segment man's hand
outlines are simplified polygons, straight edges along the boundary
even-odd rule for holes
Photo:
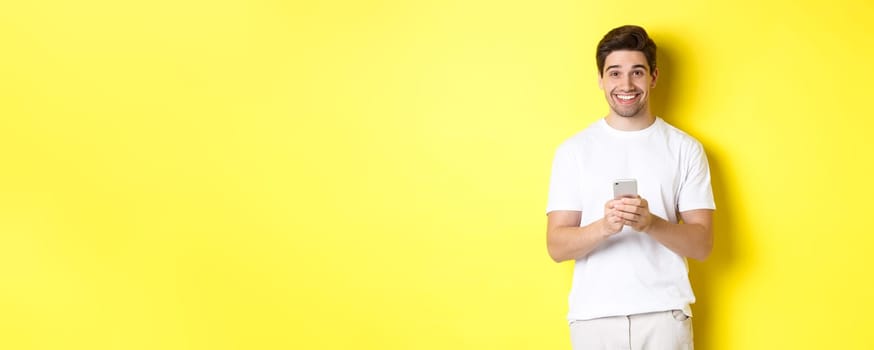
[[[610,201],[607,205],[608,209],[612,204],[612,211],[609,211],[605,217],[614,217],[613,222],[621,222],[619,228],[621,231],[621,225],[627,225],[639,232],[644,232],[648,231],[653,221],[653,216],[650,212],[648,206],[648,202],[640,196],[628,197]]]
[[[610,236],[617,233],[621,231],[625,222],[620,211],[615,208],[617,204],[621,204],[620,200],[611,200],[605,203],[604,215],[603,224],[603,231],[606,233],[605,236]]]

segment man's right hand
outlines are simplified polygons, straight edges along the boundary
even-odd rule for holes
[[[606,237],[608,237],[621,231],[623,227],[623,220],[621,216],[621,212],[615,208],[615,205],[620,203],[620,200],[610,200],[605,203],[604,216],[602,220],[604,232]]]

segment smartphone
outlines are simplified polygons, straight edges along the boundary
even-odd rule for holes
[[[636,179],[618,179],[613,182],[613,187],[614,199],[617,199],[625,197],[633,197],[637,195],[637,183]]]

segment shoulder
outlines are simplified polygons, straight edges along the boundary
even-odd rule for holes
[[[662,130],[668,140],[672,143],[678,144],[681,148],[686,150],[703,151],[703,145],[695,138],[684,131],[674,126],[659,118],[659,120],[662,125]]]
[[[599,119],[561,142],[557,149],[557,153],[576,153],[586,149],[589,144],[596,141],[600,134],[603,133],[603,119]]]

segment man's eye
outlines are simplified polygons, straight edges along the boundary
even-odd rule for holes
[[[643,74],[643,72],[641,71],[635,71],[634,70],[633,75],[638,76],[642,76]]]
[[[612,77],[618,77],[619,75],[619,73],[614,71],[615,72],[611,72],[608,74]]]

